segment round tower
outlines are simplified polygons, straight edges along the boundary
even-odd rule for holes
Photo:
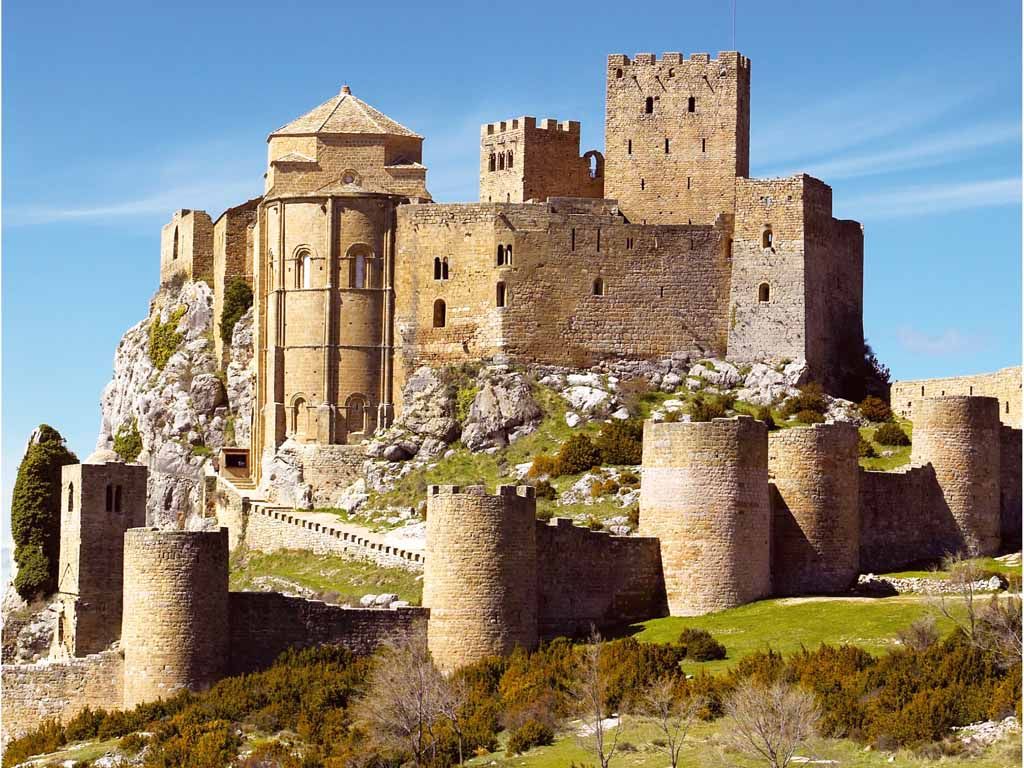
[[[922,399],[915,409],[912,455],[913,465],[933,465],[941,497],[940,504],[947,509],[958,534],[958,546],[971,556],[997,554],[1000,542],[1000,492],[999,487],[1000,441],[999,401],[995,398],[983,397],[950,396]]]
[[[229,644],[228,621],[228,541],[226,527],[214,532],[165,531],[152,528],[137,528],[126,531],[124,539],[124,605],[121,641],[124,652],[124,707],[130,708],[140,703],[170,696],[183,687],[195,691],[207,689],[226,673]]]
[[[748,416],[693,423],[645,423],[643,446],[643,476],[640,501],[640,533],[659,538],[670,615],[697,615],[740,605],[770,594],[770,511],[767,462],[768,445],[766,425]]]
[[[782,430],[771,435],[768,441],[769,471],[775,485],[771,496],[773,516],[772,545],[772,581],[774,594],[790,595],[814,592],[843,592],[856,581],[859,567],[859,545],[860,533],[859,500],[858,429],[851,423],[837,423]]]
[[[428,498],[423,604],[431,610],[428,625],[428,645],[436,664],[446,672],[492,655],[508,654],[516,645],[531,648],[537,644],[537,585],[535,497],[532,486],[500,486],[497,495],[487,495],[482,487],[430,486]]]

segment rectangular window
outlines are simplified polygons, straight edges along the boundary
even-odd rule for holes
[[[691,177],[687,177],[687,189],[691,189],[692,184],[692,180]]]
[[[601,244],[601,231],[598,227],[596,237],[596,250],[600,252]]]
[[[632,140],[630,139],[628,140],[627,141],[627,154],[631,155],[632,153]]]
[[[571,231],[571,250],[575,251],[576,238],[576,234],[575,229],[574,227]]]
[[[669,154],[670,152],[670,142],[669,138],[665,138],[664,141],[664,150],[665,154]]]
[[[706,152],[706,139],[701,138],[701,142],[702,148],[702,152]]]

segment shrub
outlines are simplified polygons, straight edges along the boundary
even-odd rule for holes
[[[641,463],[643,430],[642,422],[634,420],[614,421],[603,424],[594,444],[600,452],[602,464],[627,465],[633,465]]]
[[[676,423],[680,421],[681,416],[680,411],[674,410],[672,411],[666,411],[664,415],[662,420],[666,423]]]
[[[134,732],[121,738],[118,743],[119,750],[127,754],[132,755],[136,754],[142,750],[146,744],[146,738],[139,734]]]
[[[635,531],[639,528],[639,504],[631,504],[627,510],[627,516],[631,529]]]
[[[726,658],[726,647],[716,640],[707,630],[696,628],[685,628],[679,636],[678,643],[685,648],[686,658],[696,661],[703,661],[720,660]]]
[[[781,415],[785,418],[789,418],[803,411],[812,411],[823,415],[827,412],[828,402],[821,385],[813,382],[799,388],[799,394],[786,399],[780,408]]]
[[[862,458],[873,458],[877,457],[877,453],[872,443],[866,440],[861,436],[858,437],[858,455]]]
[[[862,416],[872,422],[887,422],[892,420],[893,415],[889,404],[877,396],[869,395],[859,404],[859,409]]]
[[[765,423],[768,430],[771,431],[779,429],[779,428],[774,419],[770,407],[766,406],[760,406],[755,411],[754,418]]]
[[[898,631],[897,636],[903,645],[917,651],[923,651],[935,643],[939,637],[934,618],[927,616],[916,620],[907,627]]]
[[[554,731],[547,725],[534,719],[530,719],[510,734],[507,746],[507,752],[514,755],[523,753],[532,747],[550,745],[554,742]]]
[[[640,484],[640,477],[633,472],[627,471],[621,473],[619,477],[619,482],[621,486],[629,488],[637,488]]]
[[[167,362],[177,349],[184,336],[176,331],[177,325],[185,313],[186,308],[182,306],[171,312],[167,323],[162,322],[159,315],[152,318],[148,332],[149,338],[148,353],[151,361],[158,370],[163,370]]]
[[[601,461],[601,453],[589,438],[583,434],[574,434],[566,441],[562,445],[555,459],[555,475],[570,475],[582,472],[599,465]]]
[[[456,403],[456,411],[455,418],[460,424],[464,424],[469,415],[473,403],[479,391],[479,387],[474,384],[461,387],[457,390],[455,399]]]
[[[548,480],[541,480],[534,484],[536,498],[539,499],[554,500],[558,495],[556,490]]]
[[[873,437],[874,441],[882,445],[893,446],[906,446],[911,444],[911,440],[904,430],[898,424],[891,422],[883,424],[876,429]]]
[[[30,600],[37,596],[50,594],[56,589],[60,542],[61,467],[78,462],[77,456],[66,447],[63,437],[50,426],[42,424],[35,432],[18,469],[11,500],[11,532],[15,545],[14,558],[19,568],[13,584],[21,597]]]
[[[694,397],[690,404],[689,408],[692,421],[697,422],[709,421],[714,418],[724,417],[730,404],[727,397],[713,395],[701,394]]]
[[[143,449],[142,439],[137,426],[137,420],[133,418],[130,422],[120,425],[114,438],[113,449],[124,461],[130,463],[135,461]]]
[[[808,425],[826,422],[823,414],[817,411],[811,410],[801,410],[795,414],[797,422]]]
[[[224,290],[224,301],[221,316],[221,338],[225,344],[230,345],[234,328],[239,319],[245,314],[252,305],[253,301],[252,290],[246,282],[238,277],[228,283]]]
[[[557,465],[555,457],[548,454],[539,454],[534,458],[526,477],[533,479],[544,477],[552,477],[557,476],[556,469]]]
[[[650,381],[641,377],[629,379],[619,382],[616,393],[618,399],[627,410],[631,417],[635,418],[640,416],[643,399],[651,390]]]

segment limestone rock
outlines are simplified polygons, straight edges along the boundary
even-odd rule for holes
[[[580,424],[582,419],[580,415],[573,411],[567,411],[564,416],[566,424],[571,428],[574,428]]]
[[[520,373],[493,373],[485,370],[481,375],[483,382],[473,401],[462,431],[462,441],[472,452],[504,447],[514,439],[533,430],[542,417],[542,411],[534,399],[527,379]]]
[[[290,438],[282,444],[274,455],[264,456],[260,489],[272,502],[300,509],[309,509],[313,508],[311,487],[303,480],[301,447]]]
[[[428,366],[422,366],[416,370],[407,382],[403,394],[403,411],[393,425],[368,444],[367,453],[371,457],[385,458],[390,461],[401,461],[409,459],[419,453],[427,438],[433,438],[434,442],[427,444],[427,453],[436,452],[438,447],[452,443],[460,434],[459,423],[454,419],[455,405],[453,394],[435,370]]]
[[[607,410],[611,396],[609,392],[588,385],[571,386],[562,393],[563,397],[567,400],[573,410],[585,414],[593,415]]]
[[[201,414],[212,414],[217,408],[226,404],[227,400],[225,389],[216,375],[208,373],[202,373],[193,378],[190,388],[190,394],[195,410]]]
[[[252,415],[255,377],[253,347],[253,309],[251,308],[237,321],[233,330],[230,351],[230,361],[226,370],[228,404],[233,417],[235,446],[249,447]]]
[[[740,383],[741,377],[737,368],[732,363],[720,360],[704,360],[691,367],[688,373],[689,378],[701,379],[707,383],[723,389],[733,388]]]
[[[365,478],[359,478],[346,488],[342,492],[336,504],[338,508],[343,510],[348,513],[352,513],[359,509],[366,501],[369,497],[367,490],[367,484]]]

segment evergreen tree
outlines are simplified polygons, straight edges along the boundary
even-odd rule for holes
[[[18,471],[12,495],[11,528],[15,545],[14,558],[18,567],[14,585],[19,594],[27,600],[53,593],[57,586],[60,534],[61,466],[78,462],[77,456],[67,448],[63,437],[50,426],[42,424],[33,434]]]

